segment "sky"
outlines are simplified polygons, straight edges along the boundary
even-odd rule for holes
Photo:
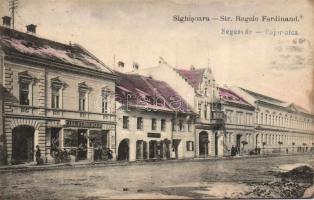
[[[171,66],[182,68],[188,68],[192,65],[198,68],[211,66],[217,83],[239,86],[289,102],[293,102],[308,109],[314,110],[314,101],[313,80],[314,72],[313,58],[314,26],[313,5],[312,0],[280,0],[274,1],[266,0],[262,1],[256,0],[182,0],[157,0],[153,1],[127,0],[19,0],[15,21],[16,30],[25,31],[25,25],[32,23],[37,25],[37,32],[38,36],[65,43],[77,43],[81,44],[106,64],[113,67],[115,62],[122,60],[128,67],[134,62],[138,62],[141,68],[153,67],[157,65],[159,57],[163,57]],[[230,16],[234,21],[229,22],[216,20],[192,22],[188,21],[181,23],[172,19],[176,16],[219,18],[225,16]],[[298,16],[299,22],[260,22],[261,16],[274,16],[291,17]],[[222,29],[241,31],[250,30],[254,33],[250,35],[230,35],[222,34]],[[235,21],[235,16],[248,17],[254,16],[259,18],[259,22],[252,22],[248,23]],[[9,15],[7,0],[0,0],[0,12],[2,16]],[[264,33],[290,31],[297,31],[299,35],[274,35]]]

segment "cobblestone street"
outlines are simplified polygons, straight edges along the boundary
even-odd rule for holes
[[[8,172],[0,174],[1,185],[0,192],[0,199],[93,199],[116,198],[207,198],[213,198],[236,197],[239,195],[243,198],[252,191],[252,184],[258,185],[276,180],[274,173],[279,170],[278,166],[287,166],[300,163],[308,164],[314,166],[314,155],[299,155],[297,156],[290,156],[259,158],[228,160],[207,160],[178,162],[132,163],[128,165],[118,166],[98,166],[87,168],[62,169],[42,171],[24,172]]]

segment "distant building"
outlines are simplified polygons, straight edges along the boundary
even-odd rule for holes
[[[195,157],[194,150],[195,146],[194,125],[195,115],[181,96],[165,82],[155,80],[150,77],[133,74],[125,74],[116,72],[117,78],[116,92],[117,112],[117,156],[118,160],[131,160],[129,161],[148,159],[173,159],[190,158]]]
[[[257,146],[257,143],[255,133],[255,128],[254,117],[255,107],[227,87],[218,87],[221,106],[221,110],[225,113],[224,126],[224,142],[223,140],[224,148],[224,155],[230,155],[232,146],[237,149],[237,154],[247,154],[251,151],[254,151]]]
[[[197,69],[193,66],[189,69],[180,69],[172,67],[166,63],[162,58],[157,66],[140,70],[139,73],[148,75],[158,80],[161,80],[168,83],[183,98],[198,116],[195,123],[195,137],[196,141],[195,149],[196,157],[217,156],[223,156],[224,154],[223,146],[224,134],[223,126],[224,120],[224,114],[221,108],[218,96],[218,90],[210,68]]]
[[[69,45],[37,37],[34,30],[30,34],[4,27],[0,27],[0,42],[1,46],[0,57],[1,85],[1,110],[0,133],[1,156],[5,162],[14,164],[34,161],[34,146],[39,145],[43,156],[50,159],[58,149],[66,150],[78,159],[93,159],[95,143],[99,137],[98,146],[109,148],[115,153],[115,103],[113,98],[115,91],[115,76],[110,69],[84,48],[78,45]]]
[[[292,103],[285,102],[271,97],[248,90],[243,88],[233,87],[233,90],[239,95],[255,107],[255,125],[257,146],[264,149],[267,152],[277,153],[280,151],[309,151],[314,145],[314,116],[310,112],[303,108]]]

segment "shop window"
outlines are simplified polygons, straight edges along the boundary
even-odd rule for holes
[[[167,120],[163,119],[161,121],[161,131],[165,131],[166,129],[166,121]]]
[[[152,120],[151,129],[153,130],[157,130],[157,121],[154,117]]]
[[[194,151],[194,142],[192,141],[187,141],[186,144],[186,150],[189,151]]]
[[[74,148],[78,147],[78,135],[77,130],[68,129],[64,129],[63,138],[64,136],[64,147],[76,147]]]
[[[128,129],[129,127],[129,117],[127,116],[123,116],[123,127],[124,129]]]
[[[142,130],[143,128],[143,118],[141,117],[137,117],[137,128],[138,130]]]

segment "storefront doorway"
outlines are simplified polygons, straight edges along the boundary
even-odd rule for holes
[[[204,131],[200,133],[199,134],[199,155],[202,156],[208,156],[208,142],[209,144],[208,133]]]
[[[182,141],[178,139],[174,139],[172,143],[174,144],[172,144],[173,146],[174,158],[177,159],[179,158],[179,146],[181,142]]]
[[[116,159],[121,160],[129,160],[129,140],[127,139],[125,139],[121,141],[118,148],[118,158]]]
[[[33,127],[29,126],[18,126],[12,130],[12,164],[19,164],[27,162],[31,162],[34,161],[34,133],[35,131]]]
[[[157,157],[157,141],[153,140],[152,139],[149,143],[149,158],[152,159],[156,159]]]
[[[78,145],[77,160],[86,160],[87,158],[87,130],[85,129],[78,129]]]
[[[242,135],[240,134],[239,133],[236,137],[236,145],[237,153],[239,154],[240,153],[241,145],[241,139]]]

